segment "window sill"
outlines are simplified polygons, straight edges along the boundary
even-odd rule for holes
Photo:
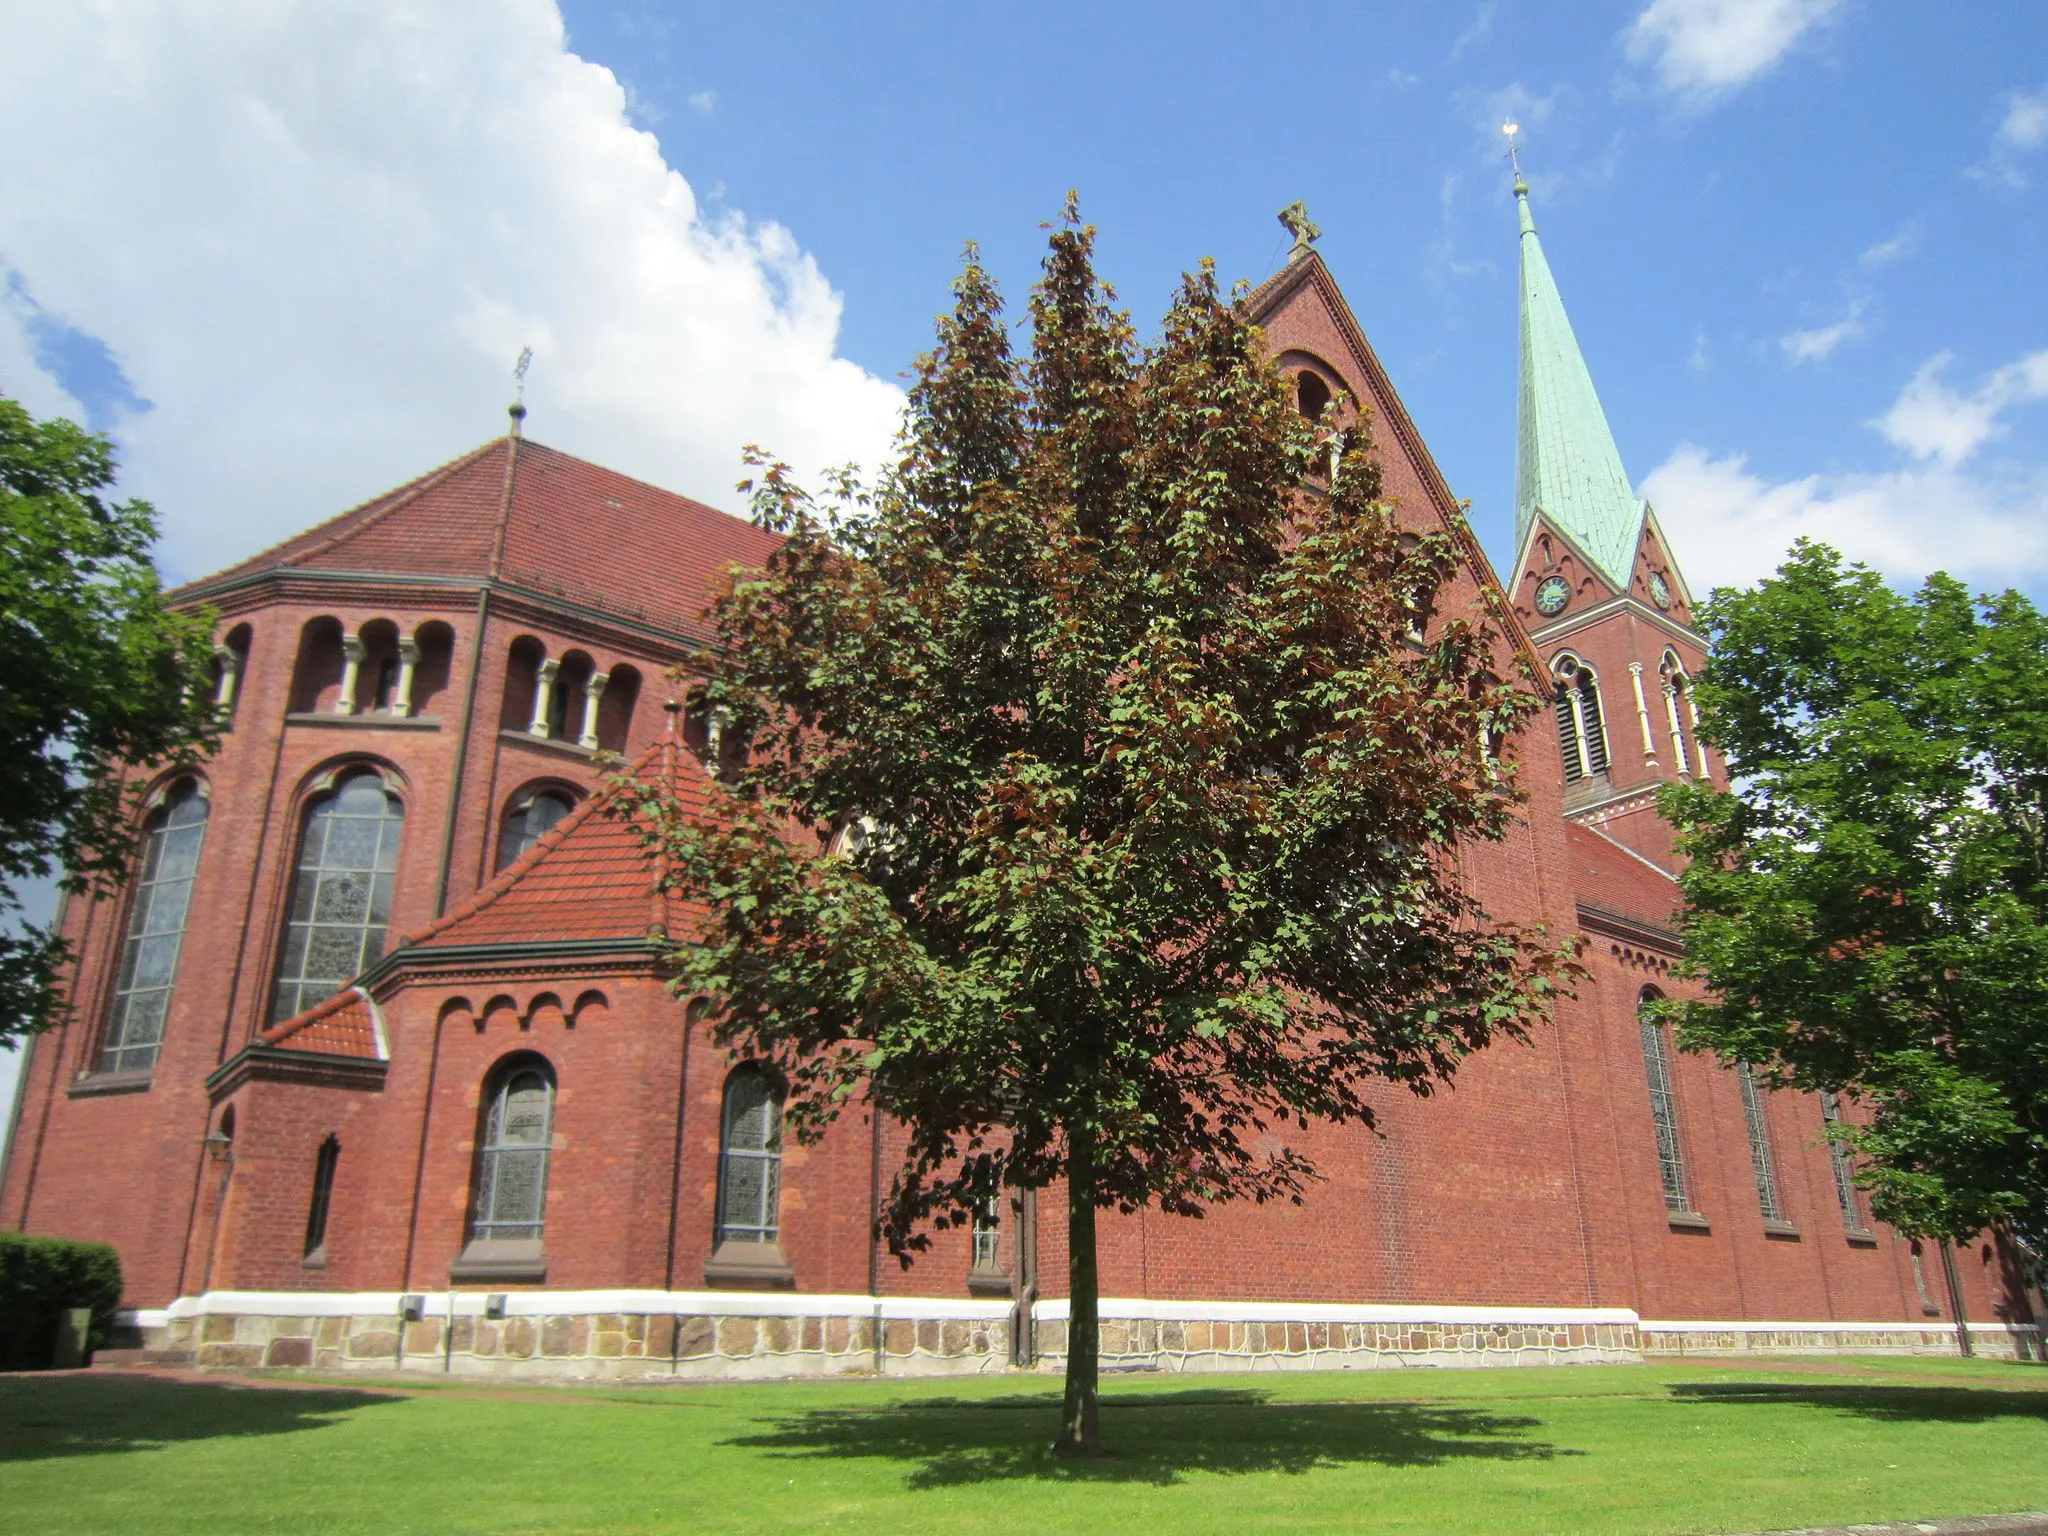
[[[1670,1228],[1677,1231],[1707,1233],[1711,1231],[1710,1223],[1702,1214],[1692,1211],[1667,1211],[1667,1218]]]
[[[499,735],[502,742],[518,744],[544,752],[589,762],[603,749],[583,746],[578,742],[560,738],[537,736],[528,731],[501,727]]]
[[[1014,1284],[1010,1275],[998,1268],[988,1269],[976,1268],[970,1270],[967,1279],[967,1289],[971,1296],[1014,1296]]]
[[[1766,1219],[1763,1223],[1763,1229],[1767,1237],[1794,1240],[1800,1240],[1800,1232],[1796,1225],[1788,1221],[1782,1220]]]
[[[1848,1243],[1853,1246],[1871,1248],[1878,1246],[1878,1238],[1875,1232],[1867,1228],[1847,1229],[1845,1236]]]
[[[719,1244],[705,1266],[705,1282],[713,1288],[794,1288],[795,1274],[778,1241],[765,1242],[728,1240]]]
[[[453,1281],[495,1281],[540,1283],[545,1281],[547,1272],[546,1257],[540,1240],[472,1239],[451,1266],[450,1276]]]
[[[137,1093],[149,1091],[153,1080],[153,1068],[149,1070],[87,1074],[74,1080],[68,1090],[68,1096],[73,1098]]]
[[[296,711],[285,714],[286,725],[294,726],[331,727],[349,729],[381,729],[427,731],[439,731],[442,719],[438,715],[400,716],[378,713],[342,714],[325,711]]]
[[[1563,808],[1568,813],[1609,797],[1612,791],[1610,770],[1603,769],[1566,783],[1564,790]]]

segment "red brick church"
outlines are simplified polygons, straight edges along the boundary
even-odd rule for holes
[[[772,540],[743,521],[523,438],[517,408],[510,434],[176,595],[220,612],[218,693],[228,732],[205,772],[150,783],[140,865],[121,899],[70,905],[61,922],[78,955],[67,1017],[32,1044],[0,1191],[0,1225],[110,1242],[122,1253],[139,1343],[199,1363],[589,1375],[981,1370],[1058,1362],[1065,1350],[1062,1231],[1025,1195],[901,1269],[872,1236],[877,1197],[894,1167],[895,1128],[850,1115],[813,1148],[782,1137],[774,1083],[708,1043],[698,1011],[666,989],[658,958],[687,923],[664,899],[632,827],[605,812],[610,753],[703,796],[721,747],[688,682],[713,640],[702,613],[726,569],[761,562]],[[1370,409],[1390,497],[1414,527],[1449,529],[1470,557],[1443,610],[1480,610],[1555,683],[1555,709],[1518,743],[1527,816],[1507,841],[1472,849],[1469,869],[1490,911],[1583,933],[1591,978],[1527,1046],[1496,1046],[1429,1101],[1387,1092],[1382,1135],[1321,1127],[1308,1148],[1327,1174],[1303,1207],[1221,1208],[1205,1219],[1103,1219],[1103,1352],[1109,1362],[1191,1369],[1609,1360],[1688,1350],[2038,1350],[2026,1292],[1997,1241],[1923,1253],[1870,1219],[1845,1163],[1821,1138],[1833,1101],[1767,1090],[1736,1066],[1680,1053],[1640,1007],[1676,983],[1673,858],[1653,792],[1674,777],[1724,775],[1698,734],[1688,682],[1705,657],[1673,546],[1628,480],[1518,186],[1522,275],[1517,551],[1505,580],[1495,574],[1321,256],[1306,244],[1248,302],[1307,411],[1350,399]]]

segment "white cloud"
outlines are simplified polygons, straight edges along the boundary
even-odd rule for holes
[[[1920,459],[1956,465],[1971,457],[1984,443],[2006,431],[2000,416],[2013,405],[2048,396],[2048,350],[2041,350],[1993,371],[1970,393],[1957,392],[1939,377],[1953,358],[1944,352],[1923,366],[1887,412],[1874,423],[1893,443]]]
[[[1892,237],[1867,247],[1858,257],[1858,263],[1865,271],[1876,271],[1890,265],[1912,251],[1919,238],[1919,222],[1915,220],[1910,222]]]
[[[1839,320],[1827,326],[1794,331],[1780,338],[1780,345],[1793,365],[1823,361],[1832,355],[1843,343],[1862,334],[1864,327],[1862,319],[1868,300],[1859,297],[1852,303],[1848,312]]]
[[[707,215],[652,136],[634,129],[619,80],[568,51],[555,0],[422,0],[406,6],[319,7],[17,0],[0,26],[0,141],[36,151],[0,156],[0,259],[54,317],[105,342],[153,410],[120,423],[126,489],[155,499],[166,520],[166,564],[178,575],[200,574],[437,463],[502,430],[511,361],[524,343],[537,352],[528,392],[533,437],[704,499],[731,506],[742,444],[759,440],[805,468],[882,456],[900,410],[901,391],[835,354],[842,301],[792,235],[778,225]],[[0,388],[49,400],[55,382],[33,365],[21,315],[0,304]]]
[[[1490,0],[1479,7],[1471,23],[1457,35],[1447,57],[1446,63],[1455,63],[1470,48],[1489,39],[1498,7],[1495,0]]]
[[[687,99],[690,106],[695,110],[707,116],[714,111],[716,103],[716,92],[709,90],[703,90],[691,94]]]
[[[2026,585],[2048,576],[2048,476],[2003,480],[1970,476],[1947,464],[1889,473],[1818,475],[1773,484],[1750,472],[1743,454],[1715,458],[1697,445],[1683,444],[1645,479],[1640,488],[1679,547],[1684,570],[1695,592],[1723,585],[1747,585],[1775,571],[1796,537],[1822,541],[1896,579],[1912,583],[1939,569],[1989,586]]]
[[[1839,9],[1842,0],[1650,0],[1626,33],[1626,50],[1633,61],[1653,64],[1662,88],[1690,105],[1701,106],[1752,81],[1780,61],[1812,28],[1829,20]]]
[[[2012,92],[2005,99],[2005,111],[1994,134],[1987,161],[1967,171],[1972,178],[1996,185],[2018,187],[2025,184],[2026,178],[2019,163],[2023,157],[2048,145],[2048,84],[2034,93]]]
[[[1969,467],[1967,462],[2004,430],[2001,415],[2014,405],[2048,397],[2048,349],[1992,371],[1967,395],[1941,382],[1948,355],[1935,357],[1908,382],[1890,409],[1872,425],[1914,461],[1905,469],[1809,476],[1772,484],[1751,473],[1742,453],[1716,457],[1697,445],[1681,444],[1639,487],[1682,547],[1684,567],[1695,589],[1748,584],[1774,571],[1796,538],[1820,540],[1896,579],[1914,581],[1937,569],[1990,586],[2037,585],[2048,578],[2048,469],[2024,463]]]

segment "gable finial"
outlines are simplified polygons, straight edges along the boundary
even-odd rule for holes
[[[523,422],[527,414],[523,399],[526,377],[533,358],[533,348],[524,345],[516,361],[513,371],[515,382],[515,401],[509,408],[508,413],[511,419],[511,435],[517,437],[522,435]]]
[[[1294,237],[1287,259],[1289,263],[1308,253],[1316,240],[1322,236],[1322,229],[1310,219],[1304,200],[1296,200],[1278,213],[1277,219]]]

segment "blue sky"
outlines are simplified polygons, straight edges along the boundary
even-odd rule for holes
[[[2019,0],[1939,8],[1847,0],[1688,0],[1275,8],[1191,4],[724,5],[593,0],[412,0],[406,7],[257,4],[109,9],[17,0],[0,17],[0,389],[114,432],[128,488],[158,503],[170,575],[199,576],[501,432],[512,358],[534,345],[530,430],[545,441],[730,508],[743,442],[766,442],[808,469],[884,451],[908,361],[926,344],[965,239],[978,239],[1015,300],[1033,276],[1043,221],[1073,186],[1102,230],[1103,269],[1149,326],[1183,267],[1213,255],[1226,276],[1262,279],[1284,254],[1274,211],[1301,197],[1326,231],[1321,247],[1491,553],[1511,556],[1516,241],[1498,124],[1518,118],[1544,240],[1631,473],[1654,500],[1695,585],[1755,579],[1801,531],[1827,537],[1905,581],[1943,564],[1981,585],[2048,589],[2048,10]]]

